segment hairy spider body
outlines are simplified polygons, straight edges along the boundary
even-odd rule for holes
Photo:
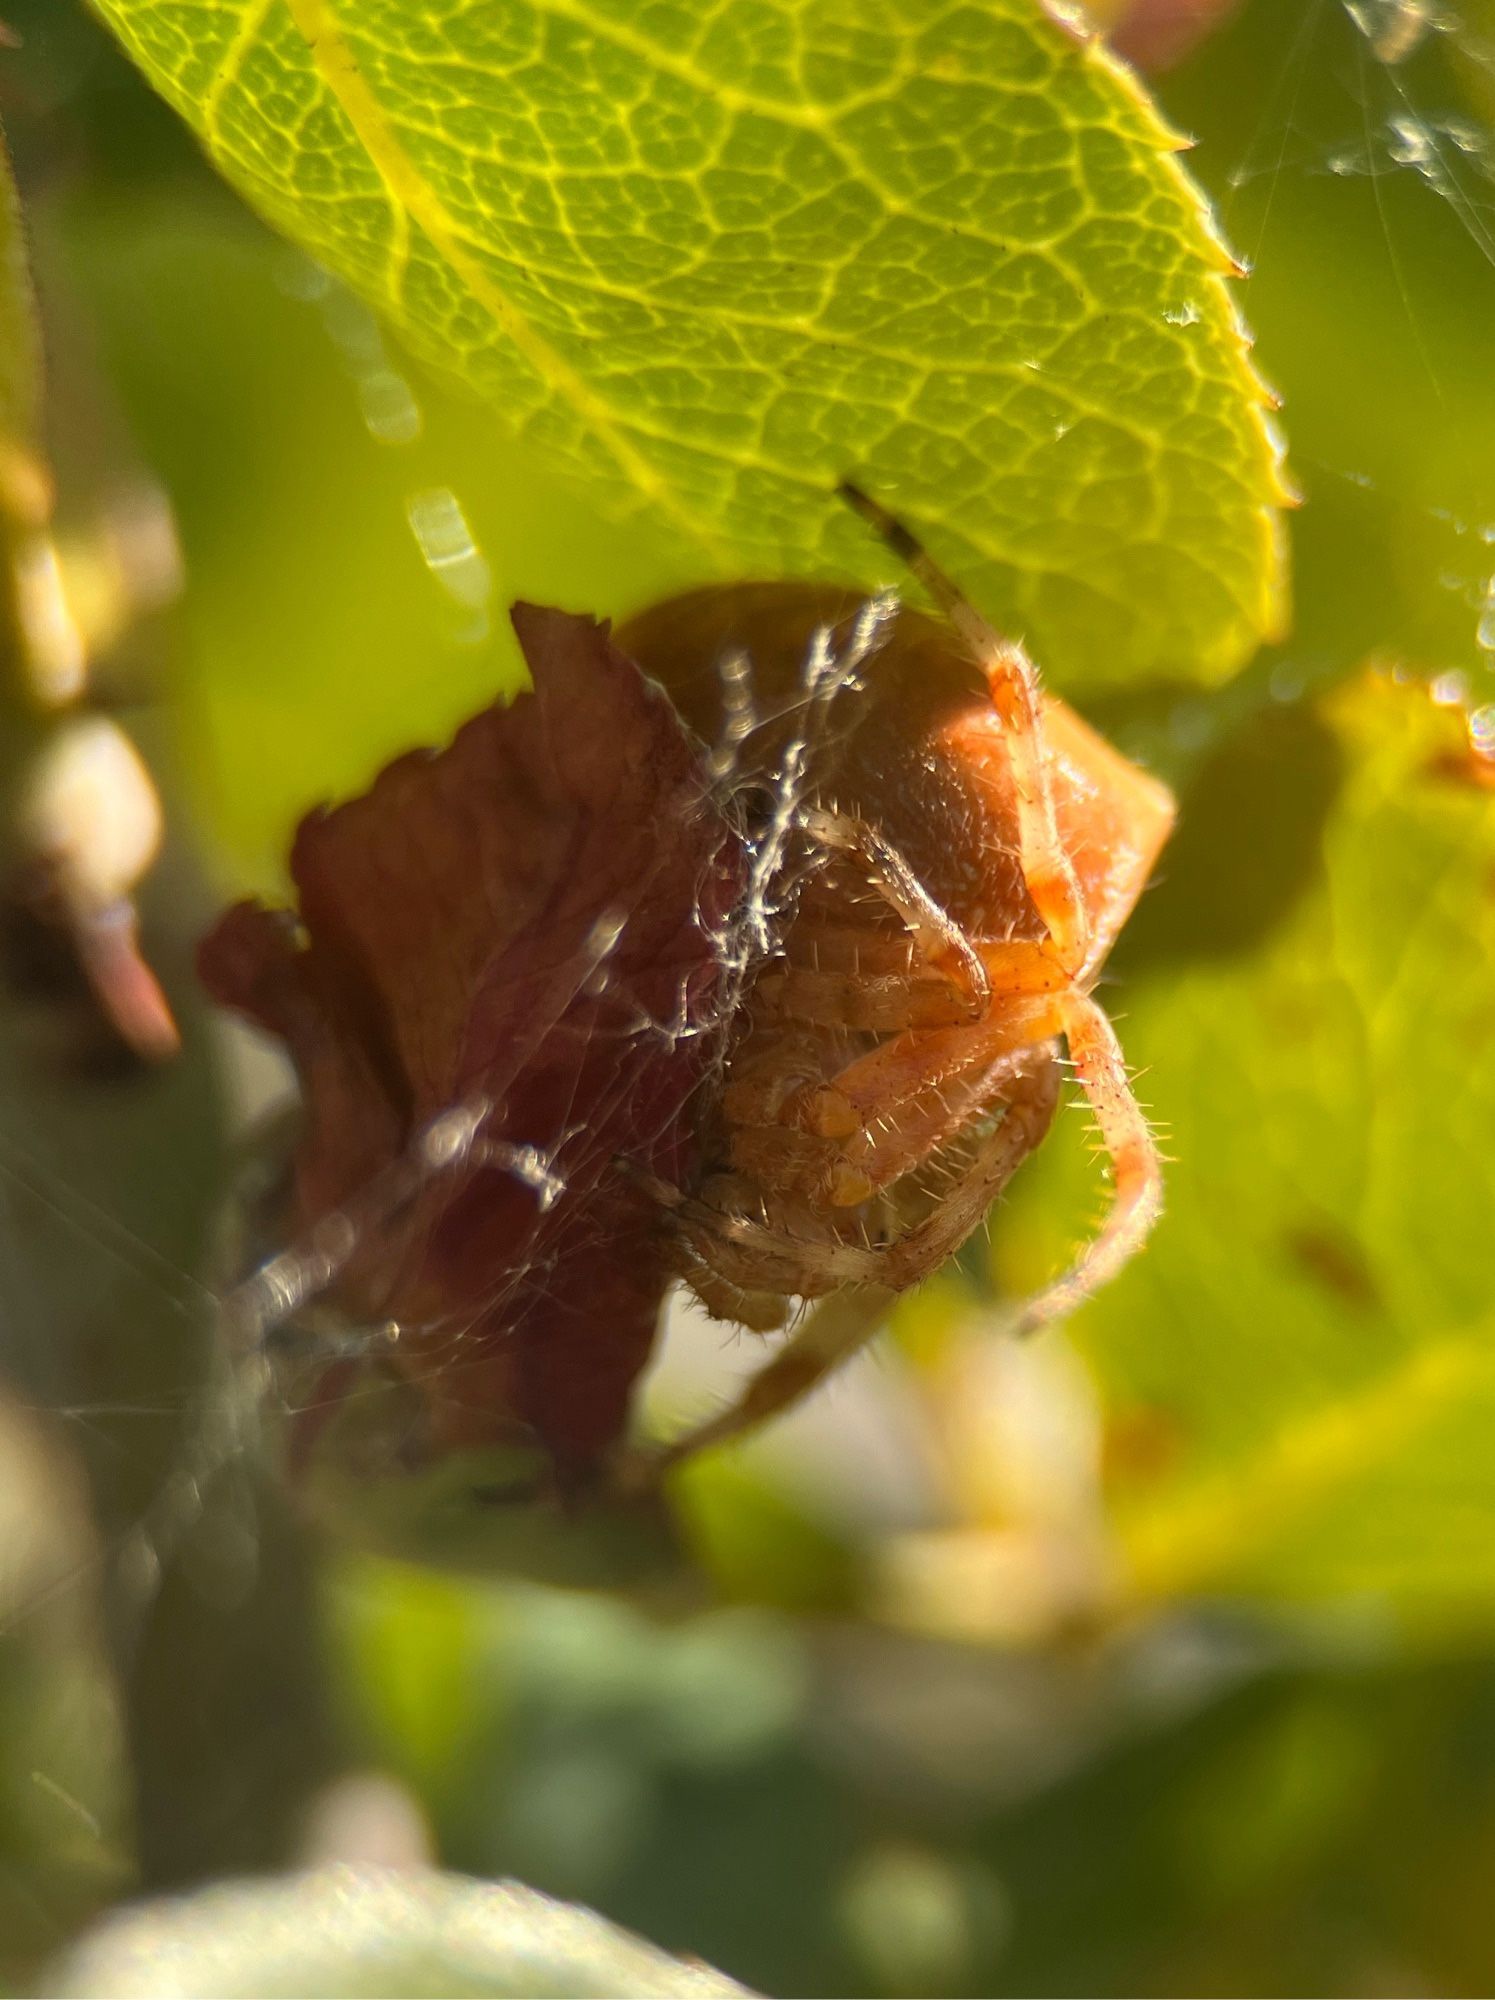
[[[753,845],[777,844],[767,949],[746,958],[739,1020],[702,1140],[708,1170],[695,1188],[663,1189],[680,1270],[709,1311],[764,1331],[786,1323],[795,1299],[839,1295],[811,1315],[733,1408],[670,1449],[671,1458],[746,1428],[805,1391],[869,1334],[892,1295],[933,1270],[977,1227],[1012,1174],[1045,1135],[1059,1098],[1063,1051],[1092,1106],[1116,1181],[1108,1222],[1072,1271],[1020,1314],[1027,1325],[1066,1309],[1114,1272],[1142,1239],[1159,1208],[1159,1161],[1112,1032],[1089,992],[1172,827],[1173,799],[1055,698],[1042,696],[1023,650],[991,633],[897,526],[877,520],[951,614],[945,623],[885,600],[870,615],[881,627],[869,646],[866,602],[825,586],[776,583],[702,589],[645,612],[618,632],[619,645],[667,688],[683,716],[707,742],[737,744],[733,773]],[[867,662],[843,700],[823,696],[838,663],[863,650]],[[801,773],[789,800],[785,769]]]

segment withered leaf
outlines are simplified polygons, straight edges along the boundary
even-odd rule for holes
[[[295,1162],[294,1231],[302,1231],[370,1185],[432,1118],[457,1105],[491,1103],[471,1161],[439,1178],[357,1254],[339,1281],[336,1303],[358,1319],[399,1322],[398,1365],[424,1386],[436,1444],[480,1444],[517,1420],[538,1432],[562,1468],[581,1468],[620,1433],[632,1383],[647,1357],[667,1274],[656,1208],[627,1166],[678,1184],[695,1170],[692,1098],[719,1054],[721,937],[742,888],[741,846],[713,799],[703,753],[666,698],[589,618],[519,604],[512,615],[535,689],[473,717],[444,751],[409,753],[384,769],[364,796],[302,821],[290,855],[296,913],[244,902],[228,910],[200,949],[200,971],[211,993],[284,1041],[301,1078],[306,1124]],[[482,1140],[539,1149],[560,1192],[549,1205],[502,1159],[483,1158]]]

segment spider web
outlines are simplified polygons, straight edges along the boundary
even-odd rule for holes
[[[548,1142],[514,1146],[492,1135],[496,1106],[484,1096],[454,1104],[419,1128],[393,1163],[301,1238],[279,1239],[274,1202],[295,1130],[290,1067],[252,1031],[222,1025],[238,1125],[252,1132],[235,1165],[216,1148],[206,1180],[178,1155],[179,1226],[168,1235],[141,1216],[111,1212],[118,1188],[93,1199],[79,1159],[95,1151],[110,1114],[97,1105],[53,1147],[22,1122],[0,1137],[0,1187],[7,1205],[11,1342],[19,1380],[36,1388],[32,1408],[80,1442],[89,1463],[117,1460],[126,1469],[103,1511],[116,1520],[110,1548],[80,1558],[89,1571],[100,1559],[111,1580],[111,1635],[130,1654],[166,1567],[208,1526],[214,1547],[237,1540],[240,1592],[254,1588],[255,1475],[267,1429],[278,1432],[342,1401],[347,1391],[325,1387],[338,1362],[377,1356],[388,1331],[315,1313],[351,1260],[444,1177],[458,1179],[480,1151],[532,1194],[540,1211],[567,1198],[569,1157],[588,1144],[587,1122],[562,1103]],[[709,1034],[736,1016],[745,987],[775,948],[815,860],[802,839],[803,808],[821,756],[830,752],[895,603],[872,598],[840,627],[816,632],[789,705],[759,710],[752,661],[735,654],[720,659],[722,731],[701,769],[726,817],[752,823],[743,897],[724,928],[698,904],[694,918],[721,970],[717,995],[704,1016],[682,986],[667,1017],[652,1016],[614,982],[612,966],[631,919],[627,909],[602,908],[573,977],[526,1033],[533,1046],[581,994],[615,995],[619,1077],[658,1047]],[[480,630],[486,623],[492,580],[451,491],[414,495],[409,524],[440,588]],[[310,296],[332,303],[331,330],[363,370],[375,354],[386,368],[377,332],[347,299],[313,280]],[[88,1327],[116,1322],[100,1390],[68,1366],[72,1344],[52,1338],[62,1315],[89,1357]],[[129,1100],[118,1102],[123,1143],[159,1148],[162,1108],[138,1127]],[[785,753],[775,773],[745,772],[757,730],[772,725]],[[489,1306],[547,1282],[539,1267],[502,1270]],[[23,1048],[16,1097],[35,1079],[55,1081],[55,1052]],[[60,1294],[51,1274],[71,1267],[86,1275],[76,1298]],[[455,1326],[449,1372],[461,1378],[465,1328]],[[136,1444],[130,1427],[169,1432],[167,1443]],[[358,1386],[368,1402],[396,1393],[376,1379]],[[143,1362],[119,1329],[133,1329],[153,1356]],[[127,1401],[115,1386],[134,1377],[142,1394]],[[82,1574],[65,1569],[49,1587],[64,1590]],[[190,1084],[174,1108],[189,1109]]]
[[[1375,651],[1431,676],[1442,697],[1469,709],[1472,729],[1495,738],[1495,394],[1479,395],[1495,313],[1495,23],[1481,8],[1421,0],[1253,0],[1161,97],[1178,122],[1202,140],[1192,166],[1218,202],[1227,236],[1254,268],[1243,300],[1265,372],[1284,392],[1293,463],[1309,500],[1298,539],[1299,627],[1252,672],[1263,698],[1289,702]],[[55,1091],[55,1036],[30,1016],[10,1038],[0,1139],[0,1303],[17,1391],[3,1415],[30,1485],[10,1557],[0,1641],[18,1660],[111,1651],[127,1670],[145,1645],[166,1570],[186,1564],[187,1585],[233,1616],[253,1608],[272,1554],[254,1476],[263,1398],[287,1393],[265,1374],[258,1345],[230,1356],[212,1242],[224,1173],[223,1134],[202,1129],[193,1096],[210,1088],[203,1050],[161,1091],[97,1086]],[[97,1677],[76,1666],[54,1682],[38,1742],[28,1824],[41,1845],[62,1843],[124,1809],[77,1767],[76,1743],[114,1723],[98,1711]],[[504,597],[460,493],[440,480],[412,487],[406,521],[432,577],[433,603],[465,643],[482,644]],[[371,319],[320,276],[297,265],[289,278],[337,344],[372,440],[398,450],[420,434],[421,404]],[[754,890],[741,929],[723,945],[738,980],[778,925],[782,858],[769,838],[756,850]],[[240,1106],[262,1111],[285,1082],[239,1045]],[[723,778],[753,719],[745,682],[720,750]],[[791,825],[804,772],[789,766],[769,824]],[[102,1535],[88,1526],[75,1460],[88,1464]],[[1183,704],[1172,726],[1183,748],[1198,748],[1197,710]],[[461,1146],[472,1108],[457,1107],[439,1137]],[[0,1857],[21,1906],[29,1894],[25,1870]],[[864,1452],[887,1491],[889,1454]],[[838,1421],[860,1421],[844,1390],[835,1397]],[[918,1448],[903,1436],[892,1449],[906,1471]],[[830,723],[816,706],[806,757]],[[304,1285],[315,1261],[298,1249],[293,1275]],[[1448,433],[1448,448],[1421,450],[1430,427]],[[679,1023],[648,1022],[641,1033],[678,1033]],[[543,1180],[552,1162],[515,1163]],[[1358,326],[1344,313],[1341,292],[1357,301]],[[910,1473],[911,1509],[926,1503]]]
[[[1481,331],[1495,302],[1495,163],[1488,117],[1495,102],[1495,43],[1479,0],[1457,7],[1428,0],[1313,0],[1294,8],[1261,1],[1240,26],[1269,17],[1273,33],[1223,34],[1174,109],[1183,124],[1203,130],[1206,97],[1247,104],[1231,149],[1210,137],[1194,162],[1217,201],[1227,235],[1253,271],[1242,296],[1266,374],[1284,392],[1293,464],[1308,503],[1296,533],[1298,623],[1273,660],[1275,690],[1284,700],[1372,655],[1430,677],[1440,697],[1468,708],[1487,732],[1495,677],[1495,464],[1486,446],[1491,416]],[[1228,63],[1243,51],[1250,70],[1229,89]]]
[[[32,1480],[19,1494],[0,1619],[0,1657],[62,1654],[70,1666],[39,1705],[31,1793],[22,1803],[35,1863],[0,1864],[0,1897],[47,1941],[55,1914],[29,1888],[56,1850],[85,1846],[104,1867],[123,1841],[124,1801],[98,1795],[98,1773],[77,1747],[113,1737],[116,1765],[135,1726],[133,1689],[160,1670],[151,1661],[185,1594],[195,1624],[217,1632],[203,1665],[224,1676],[286,1584],[282,1566],[296,1567],[282,1507],[264,1472],[287,1435],[356,1399],[365,1433],[387,1421],[398,1447],[401,1392],[375,1369],[385,1330],[317,1316],[319,1300],[355,1255],[443,1177],[459,1177],[483,1146],[543,1207],[566,1202],[568,1163],[590,1143],[586,1122],[558,1103],[550,1143],[515,1147],[491,1138],[492,1104],[479,1098],[449,1108],[419,1130],[392,1165],[302,1239],[277,1240],[272,1198],[285,1151],[286,1068],[243,1030],[228,1030],[227,1053],[246,1121],[266,1131],[234,1168],[211,1133],[195,1159],[180,1150],[150,1199],[136,1204],[122,1155],[150,1161],[151,1179],[181,1133],[200,1127],[194,1100],[211,1085],[202,1048],[168,1077],[61,1090],[73,1118],[55,1119],[59,1054],[42,1016],[21,1012],[8,1094],[13,1114],[0,1134],[0,1277],[14,1394],[0,1409],[14,1467]],[[802,731],[792,735],[782,770],[750,800],[759,832],[750,850],[746,898],[728,928],[708,938],[722,971],[716,1014],[730,1020],[747,981],[790,915],[803,863],[792,852],[814,744],[828,742],[887,608],[870,605],[842,651],[824,634],[805,664]],[[667,1019],[643,1014],[625,986],[612,1012],[620,1079],[655,1048],[712,1030],[683,990]],[[726,662],[725,729],[708,775],[726,810],[737,806],[739,758],[758,725],[749,662]],[[607,998],[629,911],[601,910],[574,982],[556,997],[556,1019],[583,989]],[[292,1707],[308,1665],[304,1645],[257,1667]],[[495,1301],[545,1287],[544,1268],[497,1272]],[[455,1326],[445,1374],[455,1388],[467,1367],[464,1327]],[[305,1631],[308,1605],[268,1626]],[[100,1709],[100,1689],[121,1688],[123,1710]],[[306,1774],[281,1771],[293,1794]],[[339,1364],[358,1370],[350,1390]],[[412,527],[433,511],[411,508]]]

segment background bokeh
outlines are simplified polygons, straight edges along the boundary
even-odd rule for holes
[[[129,725],[167,801],[169,845],[145,892],[147,936],[184,1025],[184,1055],[160,1072],[100,1064],[85,1012],[7,966],[0,1067],[0,1973],[13,1982],[118,1897],[316,1855],[415,1855],[567,1895],[771,1993],[1482,1992],[1495,1982],[1487,1897],[1495,1856],[1495,1340],[1490,1279],[1495,797],[1448,774],[1495,693],[1495,254],[1487,130],[1493,70],[1480,6],[1418,34],[1395,6],[1252,0],[1156,88],[1252,277],[1241,292],[1307,503],[1294,522],[1293,632],[1216,694],[1150,686],[1090,704],[1111,734],[1179,785],[1185,812],[1174,855],[1119,953],[1108,997],[1172,1136],[1171,1215],[1143,1264],[1067,1331],[1015,1355],[988,1338],[997,1300],[1061,1259],[1094,1205],[1081,1118],[1069,1116],[984,1243],[903,1308],[892,1341],[761,1446],[699,1468],[678,1495],[691,1580],[663,1603],[458,1579],[308,1539],[256,1477],[251,1433],[212,1352],[213,1241],[236,1129],[269,1087],[255,1055],[207,1020],[189,976],[191,940],[228,894],[275,887],[294,816],[516,683],[502,609],[515,596],[621,613],[670,587],[677,554],[642,529],[604,524],[473,409],[402,356],[363,309],[250,217],[81,7],[12,0],[0,86],[41,296],[64,541],[115,510],[170,510],[186,583],[101,653],[91,700]],[[681,1322],[657,1396],[676,1406],[743,1353]],[[9,774],[37,749],[19,717],[6,724]]]

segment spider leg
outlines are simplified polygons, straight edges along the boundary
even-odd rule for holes
[[[891,1289],[875,1284],[846,1286],[813,1306],[771,1360],[743,1384],[734,1399],[715,1415],[667,1443],[641,1455],[649,1473],[656,1476],[701,1451],[746,1434],[801,1399],[878,1332],[896,1295]]]
[[[869,1253],[878,1259],[881,1280],[901,1291],[941,1265],[976,1229],[1016,1171],[1042,1141],[1057,1109],[1063,1075],[1049,1042],[1030,1044],[1024,1066],[1015,1070],[1001,1068],[1002,1085],[987,1102],[1003,1106],[1002,1120],[980,1145],[971,1162],[926,1219],[884,1249]]]
[[[858,1205],[914,1168],[987,1106],[1003,1099],[1008,1078],[1031,1063],[1034,1045],[1053,1035],[1051,1000],[1036,998],[1001,1007],[976,1024],[906,1031],[856,1059],[827,1081],[804,1083],[783,1095],[771,1120],[760,1123],[740,1113],[757,1107],[750,1102],[727,1104],[737,1123],[729,1141],[732,1165],[776,1192],[798,1192],[839,1210]]]
[[[1003,1119],[928,1217],[890,1244],[875,1248],[830,1232],[812,1235],[790,1229],[777,1219],[756,1220],[740,1208],[714,1203],[650,1183],[692,1250],[731,1274],[734,1283],[752,1285],[750,1273],[772,1268],[777,1289],[816,1297],[839,1285],[883,1283],[899,1290],[922,1277],[969,1236],[1012,1174],[1045,1135],[1058,1101],[1061,1074],[1049,1045],[1030,1046],[1023,1069],[1001,1071],[1001,1086],[991,1092],[987,1108],[1003,1108]],[[736,1182],[728,1175],[722,1191],[730,1196]],[[918,1160],[904,1158],[899,1171],[908,1171]]]
[[[1041,697],[1037,669],[1021,645],[995,632],[903,524],[849,482],[842,482],[841,494],[909,568],[944,612],[985,675],[993,706],[1003,723],[1016,804],[1023,873],[1033,904],[1047,929],[1056,955],[1069,971],[1078,972],[1088,956],[1090,926],[1073,865],[1059,835],[1044,746]]]
[[[913,1167],[1006,1086],[1000,1082],[1043,1039],[1063,1033],[1076,1076],[1094,1113],[1115,1180],[1111,1207],[1098,1234],[1069,1271],[1017,1311],[1014,1330],[1022,1334],[1071,1311],[1114,1276],[1140,1248],[1162,1209],[1162,1166],[1153,1134],[1128,1082],[1124,1057],[1109,1019],[1091,998],[1072,990],[1019,1003],[981,1027],[907,1034],[869,1053],[828,1084],[801,1093],[800,1122],[810,1130],[855,1134],[840,1141],[827,1197],[834,1205],[865,1199]],[[918,1231],[890,1249],[916,1261]]]
[[[1005,726],[1005,742],[1016,802],[1023,876],[1034,906],[1047,928],[1054,953],[1069,972],[1077,974],[1087,959],[1090,944],[1089,923],[1074,867],[1059,835],[1047,763],[1036,669],[1021,646],[980,625],[983,636],[974,650],[987,679],[993,705]]]
[[[1123,1055],[1110,1022],[1093,1000],[1074,992],[1059,1002],[1059,1019],[1076,1075],[1095,1115],[1103,1146],[1113,1165],[1114,1189],[1110,1209],[1100,1230],[1066,1273],[1017,1309],[1011,1330],[1022,1335],[1071,1311],[1110,1280],[1135,1255],[1157,1220],[1162,1206],[1162,1165],[1154,1136],[1129,1084]]]
[[[893,1296],[939,1263],[969,1234],[1046,1131],[1058,1100],[1060,1072],[1046,1049],[1040,1049],[1029,1071],[1011,1080],[1002,1122],[984,1141],[961,1178],[927,1219],[885,1249],[796,1244],[793,1238],[742,1218],[713,1218],[731,1239],[755,1251],[833,1258],[843,1287],[820,1302],[772,1357],[714,1417],[642,1457],[644,1469],[657,1474],[701,1450],[745,1434],[801,1399],[879,1330]],[[628,1474],[638,1478],[642,1469],[636,1460]]]
[[[908,1029],[973,1026],[971,997],[944,972],[913,968],[877,970],[811,966],[792,962],[760,976],[752,992],[755,1010],[768,1017],[789,1019],[801,1026],[893,1033]],[[980,965],[989,990],[1002,997],[1059,993],[1071,980],[1049,941],[1014,940],[970,944],[969,949]],[[814,943],[814,930],[809,927],[799,943],[800,954]]]
[[[818,843],[829,850],[850,854],[863,863],[880,894],[905,923],[919,947],[924,962],[966,1000],[968,1014],[978,1014],[991,999],[991,982],[982,958],[963,930],[928,892],[897,848],[865,820],[818,807],[809,809],[802,818],[805,831]]]

